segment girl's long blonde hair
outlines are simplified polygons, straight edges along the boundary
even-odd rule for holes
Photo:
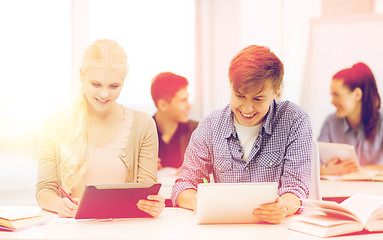
[[[79,184],[86,169],[86,158],[90,156],[88,152],[89,150],[89,126],[88,103],[84,94],[83,87],[82,87],[75,98],[71,110],[67,113],[67,118],[65,122],[67,126],[64,126],[58,145],[58,177],[64,189],[70,193],[73,187]],[[84,54],[82,63],[80,69],[80,78],[83,86],[85,77],[88,71],[94,68],[98,68],[109,67],[117,71],[125,79],[128,69],[126,52],[117,42],[112,40],[103,39],[96,41],[89,45]]]

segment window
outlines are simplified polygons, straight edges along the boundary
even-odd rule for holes
[[[1,36],[0,41],[0,87],[1,91],[0,114],[0,205],[35,205],[35,185],[37,177],[36,142],[37,138],[37,128],[43,117],[53,112],[61,102],[68,99],[71,87],[71,1],[33,0],[13,0],[11,1],[0,1]]]
[[[153,77],[159,73],[169,71],[186,77],[189,81],[189,85],[190,101],[193,102],[194,94],[195,62],[195,0],[185,0],[181,1],[177,0],[142,0],[138,1],[116,0],[94,0],[89,2],[89,42],[103,38],[113,39],[123,46],[127,53],[130,68],[123,89],[119,98],[120,103],[131,108],[141,110],[151,114],[155,113],[155,107],[152,101],[150,93],[150,87]]]
[[[0,140],[0,150],[7,149],[25,144],[29,136],[36,128],[43,116],[53,111],[57,104],[69,96],[71,84],[71,17],[70,13],[71,9],[70,1],[30,0],[0,1],[0,19],[2,23],[2,37],[0,41],[0,62],[1,66],[0,77],[2,102],[0,100]]]

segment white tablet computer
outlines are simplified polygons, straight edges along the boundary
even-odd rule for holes
[[[74,219],[89,219],[96,218],[94,219],[117,218],[133,218],[150,217],[150,215],[139,209],[136,205],[139,199],[147,199],[147,195],[157,195],[161,185],[160,183],[125,183],[121,184],[105,184],[87,185],[86,187]]]
[[[330,160],[334,158],[338,158],[341,160],[351,159],[359,164],[359,162],[353,145],[338,143],[318,142],[319,150],[319,155],[322,163],[324,164],[330,161]]]
[[[258,221],[252,214],[254,209],[258,208],[261,204],[275,202],[277,195],[278,183],[274,182],[265,182],[261,183],[203,183],[198,185],[196,215],[198,224],[232,223],[254,223]]]

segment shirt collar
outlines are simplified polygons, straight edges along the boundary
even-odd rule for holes
[[[224,123],[223,121],[224,126],[229,126],[228,128],[224,128],[223,131],[223,135],[225,138],[229,138],[232,136],[237,139],[237,134],[234,125],[234,114],[231,109],[229,104],[224,111]],[[274,111],[275,106],[274,106],[276,102],[274,99],[270,105],[268,113],[266,115],[263,126],[264,129],[267,134],[271,135],[272,132],[273,120],[275,114]]]
[[[347,121],[346,117],[342,118],[341,119],[342,131],[345,133],[351,132],[355,134],[354,131],[350,125]],[[360,124],[358,127],[356,135],[357,134],[364,134],[364,128],[363,124]]]
[[[229,126],[223,128],[223,135],[225,138],[229,138],[232,137],[237,138],[237,134],[235,130],[233,116],[234,118],[234,114],[232,111],[230,107],[230,105],[229,105],[225,107],[223,115],[224,116],[223,120],[224,118],[223,126]]]
[[[266,114],[263,126],[263,128],[267,134],[271,135],[272,133],[273,124],[274,120],[273,120],[275,115],[276,109],[276,102],[277,101],[273,100],[270,105],[269,108],[268,113]]]
[[[352,130],[351,126],[349,125],[346,119],[347,118],[341,118],[342,131],[345,133],[347,133],[347,132]]]

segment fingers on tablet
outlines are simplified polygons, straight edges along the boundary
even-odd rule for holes
[[[154,217],[157,217],[162,211],[165,206],[165,199],[160,195],[150,195],[146,198],[149,200],[144,200],[142,199],[138,201],[137,206],[139,209],[146,212]]]
[[[149,200],[157,201],[161,202],[165,202],[164,196],[163,198],[161,195],[148,195],[147,198]]]

